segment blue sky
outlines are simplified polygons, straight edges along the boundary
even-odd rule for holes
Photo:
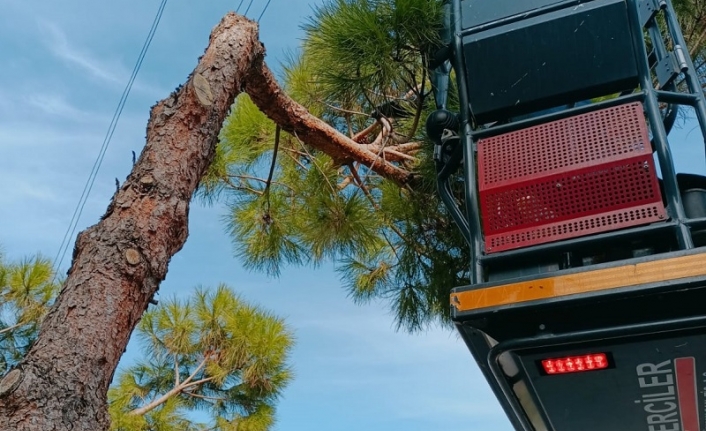
[[[450,429],[462,431],[510,431],[510,426],[462,342],[451,331],[436,329],[415,336],[396,332],[383,303],[357,307],[348,300],[330,264],[316,268],[289,268],[278,280],[244,270],[234,256],[221,219],[223,208],[192,206],[190,236],[184,249],[173,260],[158,297],[188,294],[195,285],[214,286],[222,281],[232,286],[246,298],[286,318],[298,341],[291,359],[296,377],[279,404],[277,430],[377,431],[438,431]],[[99,149],[114,110],[131,71],[158,6],[160,0],[123,0],[115,3],[90,0],[2,0],[0,8],[0,243],[11,260],[38,252],[54,258]],[[131,151],[141,151],[149,108],[186,79],[206,45],[209,32],[224,13],[236,7],[239,1],[170,1],[134,87],[79,224],[80,230],[98,221],[115,189],[115,177],[122,182],[131,167]],[[267,48],[269,65],[275,69],[287,50],[297,47],[300,25],[316,2],[297,0],[273,0],[261,24],[261,36]],[[689,121],[673,134],[678,164],[684,172],[704,171],[704,158],[700,134]],[[266,0],[254,0],[249,16],[258,17]],[[131,344],[127,354],[128,360],[140,352]]]
[[[190,236],[184,249],[173,260],[158,297],[188,294],[195,285],[215,286],[222,281],[232,286],[246,298],[286,318],[298,341],[291,359],[296,377],[279,404],[277,430],[367,430],[404,431],[479,430],[507,431],[511,429],[462,342],[451,331],[435,329],[419,335],[397,333],[383,303],[357,307],[348,300],[330,264],[316,268],[290,268],[278,279],[244,271],[234,256],[221,219],[223,208],[192,206]],[[94,162],[113,113],[160,2],[156,0],[124,0],[116,3],[81,0],[3,0],[0,4],[0,196],[0,243],[11,260],[37,252],[54,257]],[[172,0],[167,6],[160,25],[132,91],[79,224],[79,231],[98,221],[115,189],[115,177],[122,182],[131,167],[131,152],[142,150],[149,107],[184,81],[205,48],[211,28],[240,2],[214,0],[201,2]],[[261,37],[268,49],[268,64],[275,69],[287,50],[298,46],[299,27],[316,3],[299,0],[273,0],[261,23]],[[266,0],[254,0],[249,16],[258,17]],[[126,355],[129,360],[140,352],[131,344]]]

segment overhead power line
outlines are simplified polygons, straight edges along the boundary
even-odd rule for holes
[[[258,24],[261,19],[267,10],[271,2],[271,0],[267,0],[267,1],[257,20]],[[254,0],[250,0],[245,10],[241,15],[246,16],[254,2]],[[240,1],[236,9],[236,13],[240,13],[240,10],[245,0],[240,0]]]
[[[245,16],[247,16],[248,11],[249,11],[251,6],[252,6],[254,0],[250,0],[250,1],[244,13],[242,14]]]
[[[258,23],[267,10],[270,4],[271,0],[267,0],[267,2],[260,15],[257,20]]]
[[[75,209],[68,227],[63,238],[56,257],[54,260],[58,272],[77,227],[83,210],[87,201],[108,148],[130,92],[161,19],[167,0],[162,0],[151,27],[137,60],[127,84],[123,92],[115,111],[94,164],[85,185],[78,203]]]

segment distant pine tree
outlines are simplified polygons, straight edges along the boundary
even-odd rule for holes
[[[156,307],[147,311],[137,329],[137,334],[145,353],[138,363],[121,371],[108,395],[113,431],[146,431],[159,429],[199,430],[203,429],[267,431],[274,422],[275,402],[292,376],[286,362],[293,343],[292,334],[281,320],[260,309],[246,304],[224,284],[213,290],[196,289],[193,295],[184,301],[174,299],[162,302]],[[209,424],[195,423],[191,412],[201,411],[212,418]]]
[[[228,225],[237,255],[251,268],[277,276],[284,264],[317,265],[325,259],[333,260],[353,299],[359,302],[379,298],[388,301],[400,329],[421,330],[434,321],[448,324],[448,292],[451,287],[467,283],[471,257],[464,241],[437,196],[431,148],[421,128],[433,104],[427,66],[440,45],[441,1],[417,0],[329,0],[314,10],[312,18],[304,25],[305,35],[300,53],[291,57],[282,77],[288,94],[341,133],[360,144],[360,148],[375,153],[381,163],[391,163],[412,175],[413,181],[401,186],[354,160],[342,160],[304,144],[296,134],[281,134],[273,181],[268,186],[265,175],[273,157],[275,126],[245,95],[238,99],[223,129],[216,157],[201,185],[200,195],[208,200],[223,198],[229,207]],[[702,75],[706,76],[706,3],[695,0],[675,0],[682,24]],[[459,101],[449,100],[451,110]]]
[[[61,280],[56,277],[50,260],[40,255],[25,258],[15,262],[7,262],[0,253],[0,376],[3,375],[21,359],[36,338],[39,325],[51,306],[60,288]]]

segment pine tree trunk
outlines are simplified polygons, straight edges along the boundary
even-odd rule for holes
[[[213,158],[220,129],[236,96],[245,89],[261,110],[284,129],[340,162],[357,161],[398,184],[405,184],[413,180],[411,174],[368,150],[312,115],[283,92],[264,62],[264,46],[259,42],[257,24],[240,16],[229,13],[212,32],[208,48],[184,86],[153,107],[148,125],[146,146],[125,183],[115,195],[101,221],[78,235],[67,280],[55,304],[43,322],[37,340],[21,363],[0,379],[0,431],[104,430],[109,427],[106,399],[108,387],[133,330],[166,274],[170,258],[180,250],[187,238],[189,204],[200,180]]]
[[[153,108],[148,125],[146,146],[128,179],[116,194],[101,221],[78,235],[69,275],[56,303],[42,324],[38,339],[22,362],[0,380],[0,431],[104,430],[109,427],[106,399],[107,390],[119,360],[137,323],[165,276],[170,259],[183,245],[188,235],[187,226],[190,201],[199,181],[213,157],[219,131],[232,103],[243,87],[243,81],[253,64],[262,62],[264,49],[258,39],[257,24],[231,13],[212,31],[209,46],[185,85]]]

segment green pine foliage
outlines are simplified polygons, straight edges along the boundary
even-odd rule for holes
[[[143,361],[120,371],[108,394],[113,430],[128,431],[169,430],[266,431],[274,424],[274,405],[292,376],[286,361],[293,342],[293,336],[282,320],[256,307],[246,304],[224,284],[213,290],[198,288],[187,300],[171,299],[146,312],[137,329],[137,335],[144,349]],[[202,411],[211,418],[208,423],[198,423],[193,420],[195,411]]]
[[[171,299],[146,312],[136,331],[145,352],[140,362],[119,372],[108,393],[111,429],[123,431],[200,431],[206,429],[217,431],[268,431],[275,422],[275,405],[281,393],[293,376],[287,362],[294,336],[282,320],[259,308],[246,304],[228,286],[222,285],[213,290],[197,288],[187,300]],[[64,280],[56,276],[51,260],[39,255],[9,262],[0,252],[0,376],[21,360],[38,335],[39,326],[58,294]],[[199,423],[194,418],[211,417],[206,423]],[[194,415],[195,410],[203,412],[202,416]]]
[[[401,188],[356,163],[342,163],[305,145],[297,137],[282,132],[275,152],[275,127],[265,117],[254,112],[254,104],[244,95],[238,98],[223,129],[216,160],[204,179],[200,192],[205,200],[220,198],[229,204],[229,212],[225,220],[236,252],[248,268],[277,276],[286,264],[318,266],[323,260],[333,260],[351,297],[358,302],[387,300],[400,328],[418,331],[433,322],[448,323],[448,289],[466,281],[469,258],[465,245],[436,195],[430,144],[425,139],[422,126],[432,103],[426,66],[429,54],[439,43],[441,15],[440,2],[425,0],[330,0],[314,10],[313,17],[304,26],[306,35],[301,52],[291,56],[283,71],[284,86],[289,95],[340,132],[358,140],[382,159],[404,153],[394,163],[417,174],[413,186]],[[377,120],[371,114],[388,101],[396,104],[400,114]],[[275,161],[274,177],[268,182],[269,167]]]
[[[703,66],[705,60],[704,56],[706,49],[706,4],[701,0],[673,0],[672,2],[676,12],[691,54],[694,58],[697,68],[699,68],[699,65]],[[704,71],[701,71],[702,76]]]
[[[440,2],[424,0],[334,0],[325,3],[314,11],[314,15],[304,27],[306,34],[305,47],[318,81],[325,87],[331,98],[345,104],[354,103],[364,97],[376,103],[384,102],[390,94],[402,94],[421,83],[419,72],[426,55],[438,41],[441,19]],[[397,90],[392,93],[383,90]]]
[[[431,147],[421,128],[433,105],[427,68],[429,54],[440,46],[441,0],[329,0],[318,6],[303,27],[305,34],[300,53],[291,55],[281,77],[287,93],[327,123],[385,160],[391,160],[402,169],[415,173],[415,181],[402,188],[384,179],[360,164],[339,161],[306,146],[295,136],[282,133],[275,153],[275,126],[257,111],[246,95],[238,99],[222,132],[217,158],[202,185],[201,196],[206,199],[221,198],[230,206],[226,221],[237,254],[248,268],[277,276],[285,264],[318,266],[324,259],[332,259],[353,301],[385,300],[395,316],[399,328],[415,331],[437,321],[448,325],[448,289],[468,282],[470,251],[437,196]],[[706,68],[703,54],[706,43],[706,11],[697,0],[674,0],[687,35],[697,59],[697,67]],[[452,110],[459,104],[452,75],[448,106]],[[454,190],[462,200],[462,177],[454,180]],[[274,177],[268,182],[269,165],[274,162]],[[388,103],[393,103],[397,111],[381,109]]]
[[[7,262],[0,253],[0,375],[4,374],[24,356],[37,336],[39,325],[56,297],[62,281],[56,277],[50,260],[40,255],[14,262]]]
[[[706,91],[706,2],[699,0],[672,0],[691,55],[693,59],[695,67],[700,78],[701,87]]]

